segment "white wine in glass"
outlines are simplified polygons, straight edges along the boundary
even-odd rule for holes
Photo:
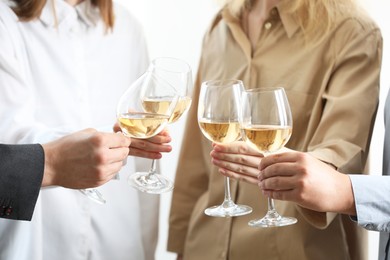
[[[147,71],[129,87],[129,88],[120,98],[117,108],[117,119],[121,129],[124,134],[133,138],[146,139],[154,136],[161,132],[166,127],[176,108],[179,98],[175,89],[161,81],[158,77],[151,72]],[[139,190],[147,193],[158,194],[172,189],[172,181],[161,175],[156,173],[153,167],[147,172],[137,172],[129,176],[128,183]],[[147,107],[148,100],[158,100],[157,105],[162,103],[165,109],[157,109],[157,111],[148,111]]]
[[[165,91],[171,95],[173,95],[171,92],[172,88],[175,92],[175,94],[179,96],[177,104],[169,120],[169,124],[176,122],[190,107],[192,99],[191,98],[191,91],[193,86],[192,79],[192,71],[189,65],[182,60],[170,57],[158,57],[152,61],[147,71],[152,74],[159,83],[161,91]],[[149,113],[156,113],[160,114],[165,112],[170,105],[170,99],[166,99],[164,95],[151,95],[153,96],[143,100],[144,109]],[[174,186],[173,181],[170,181],[165,184],[166,188],[159,191],[166,192],[172,190]],[[156,172],[156,160],[152,160],[151,168],[150,171]]]
[[[198,110],[198,124],[204,136],[211,141],[217,143],[230,143],[239,140],[241,136],[240,131],[239,117],[241,108],[240,99],[241,93],[244,89],[242,81],[238,80],[213,80],[202,83],[199,99]],[[204,214],[215,217],[229,217],[245,215],[252,212],[252,208],[248,206],[244,205],[235,204],[230,195],[230,185],[228,177],[224,177],[225,192],[224,196],[224,200],[221,205],[214,206],[206,209]]]
[[[292,117],[287,97],[283,88],[259,88],[244,91],[242,95],[242,109],[240,121],[242,132],[242,136],[245,142],[265,155],[275,152],[283,148],[288,141],[292,133]],[[282,216],[276,211],[273,199],[268,198],[268,212],[263,218],[251,220],[248,224],[254,227],[271,227],[291,225],[297,222],[296,218]]]

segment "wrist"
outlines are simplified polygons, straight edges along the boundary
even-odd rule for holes
[[[349,176],[346,174],[340,174],[340,177],[338,183],[340,184],[338,188],[340,192],[338,198],[341,203],[340,204],[338,212],[345,214],[352,215],[356,215],[356,211],[355,202],[352,185]]]
[[[50,186],[54,185],[54,161],[51,144],[49,143],[42,145],[44,152],[44,170],[42,182],[41,186],[43,187]]]

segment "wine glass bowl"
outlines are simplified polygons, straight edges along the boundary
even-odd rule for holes
[[[199,98],[198,111],[198,124],[204,136],[211,141],[217,143],[230,143],[241,139],[239,119],[241,107],[240,100],[241,93],[244,89],[242,81],[236,80],[214,80],[204,82],[201,87]],[[230,191],[229,177],[224,177],[225,193],[224,200],[221,205],[210,207],[205,210],[205,214],[214,217],[229,217],[245,215],[253,211],[250,206],[235,204],[231,198]]]
[[[167,125],[176,107],[179,98],[174,88],[161,79],[151,71],[147,71],[131,85],[121,97],[117,106],[117,117],[118,123],[123,133],[128,136],[133,138],[146,139],[154,136],[161,132]],[[128,183],[139,190],[147,193],[158,194],[172,190],[174,183],[151,169],[149,172],[137,172],[129,176]]]
[[[192,71],[190,66],[184,61],[180,59],[169,57],[158,57],[152,61],[147,70],[152,73],[163,84],[168,85],[176,90],[176,94],[180,97],[179,98],[177,105],[168,123],[173,123],[179,120],[184,113],[190,108],[192,102],[191,95],[191,91],[193,86],[192,79]]]
[[[286,94],[283,88],[262,88],[246,90],[242,94],[242,108],[240,120],[242,136],[243,140],[250,146],[262,153],[266,156],[267,154],[278,151],[286,145],[292,133],[292,129],[293,125],[291,112]],[[276,211],[273,199],[268,198],[268,211],[264,218],[252,220],[247,224],[254,227],[271,227],[291,225],[296,223],[297,219],[290,217],[283,217]]]

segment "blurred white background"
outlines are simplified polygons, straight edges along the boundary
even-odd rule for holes
[[[149,0],[115,0],[123,5],[136,16],[143,26],[147,40],[151,59],[161,56],[170,56],[183,59],[189,63],[193,69],[193,77],[195,78],[203,35],[218,8],[216,0],[167,0],[163,1]],[[369,170],[370,174],[381,174],[383,135],[383,105],[390,85],[389,72],[390,55],[388,51],[390,47],[387,41],[390,37],[390,26],[385,26],[386,15],[390,9],[390,1],[384,0],[359,0],[381,28],[384,40],[384,46],[380,105],[372,140]],[[171,197],[171,193],[161,195],[159,241],[156,254],[156,260],[175,260],[177,255],[166,252],[166,247],[168,223],[168,217]],[[173,180],[180,148],[180,144],[183,137],[184,124],[186,118],[182,118],[180,121],[170,126],[171,135],[175,138],[172,143],[174,149],[170,154],[166,154],[161,161],[162,172]],[[369,260],[377,260],[378,234],[375,232],[369,232],[370,244],[369,253]]]

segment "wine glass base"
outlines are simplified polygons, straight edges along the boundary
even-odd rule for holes
[[[252,212],[252,208],[248,206],[244,205],[234,204],[228,207],[224,207],[223,204],[222,205],[210,207],[210,208],[205,209],[204,213],[209,216],[216,217],[229,217],[242,216],[248,214]]]
[[[167,192],[172,191],[174,186],[173,182],[164,177],[163,175],[155,173],[154,174],[150,174],[147,172],[138,172],[129,176],[128,180],[128,184],[133,187],[139,190],[140,191],[152,194],[159,194]]]
[[[275,227],[286,226],[291,225],[297,223],[297,219],[292,217],[285,217],[279,216],[276,218],[266,216],[264,217],[265,218],[252,220],[248,222],[248,225],[252,227]]]
[[[96,189],[80,189],[79,191],[89,198],[90,199],[95,202],[99,204],[105,204],[106,202],[106,201],[101,193]]]

